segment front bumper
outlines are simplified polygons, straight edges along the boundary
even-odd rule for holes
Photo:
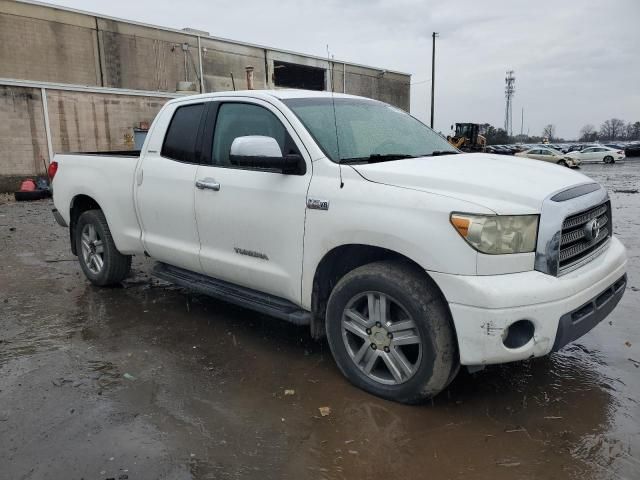
[[[558,277],[535,271],[501,275],[481,276],[466,276],[429,272],[442,291],[449,304],[458,340],[461,365],[481,365],[511,362],[545,355],[586,333],[611,312],[624,293],[624,288],[620,282],[625,276],[627,263],[625,249],[614,236],[605,251],[589,263],[565,275]],[[509,326],[520,320],[530,321],[534,328],[533,337],[523,345],[516,348],[508,348],[504,343]],[[600,302],[600,307],[589,315],[587,306]],[[603,296],[608,290],[611,294]]]

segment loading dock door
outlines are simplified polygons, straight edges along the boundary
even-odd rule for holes
[[[326,70],[321,68],[279,61],[274,61],[274,72],[273,79],[275,87],[294,88],[321,91],[325,90],[325,74]]]

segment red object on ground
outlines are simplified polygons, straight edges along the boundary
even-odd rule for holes
[[[22,180],[21,186],[19,191],[24,192],[31,192],[35,191],[37,187],[35,181],[31,179],[27,179],[23,181]]]

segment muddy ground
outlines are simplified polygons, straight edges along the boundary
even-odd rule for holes
[[[413,408],[381,400],[352,387],[338,372],[326,344],[310,340],[307,330],[150,280],[148,260],[134,259],[134,277],[121,288],[96,289],[86,281],[69,249],[67,231],[57,226],[50,214],[51,201],[0,204],[0,479],[249,479],[461,478],[488,479],[573,478],[586,479],[640,478],[640,193],[640,161],[628,161],[625,165],[583,167],[583,171],[611,189],[616,232],[629,249],[630,273],[626,295],[613,314],[588,335],[548,358],[495,367],[473,374],[462,372],[451,386],[430,404]],[[320,416],[319,407],[331,407],[330,416]]]

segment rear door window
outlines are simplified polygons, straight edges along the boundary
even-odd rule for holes
[[[182,162],[191,163],[199,163],[199,158],[196,149],[198,134],[200,128],[202,115],[204,108],[204,104],[194,104],[182,106],[176,109],[166,134],[161,152],[161,156]]]

